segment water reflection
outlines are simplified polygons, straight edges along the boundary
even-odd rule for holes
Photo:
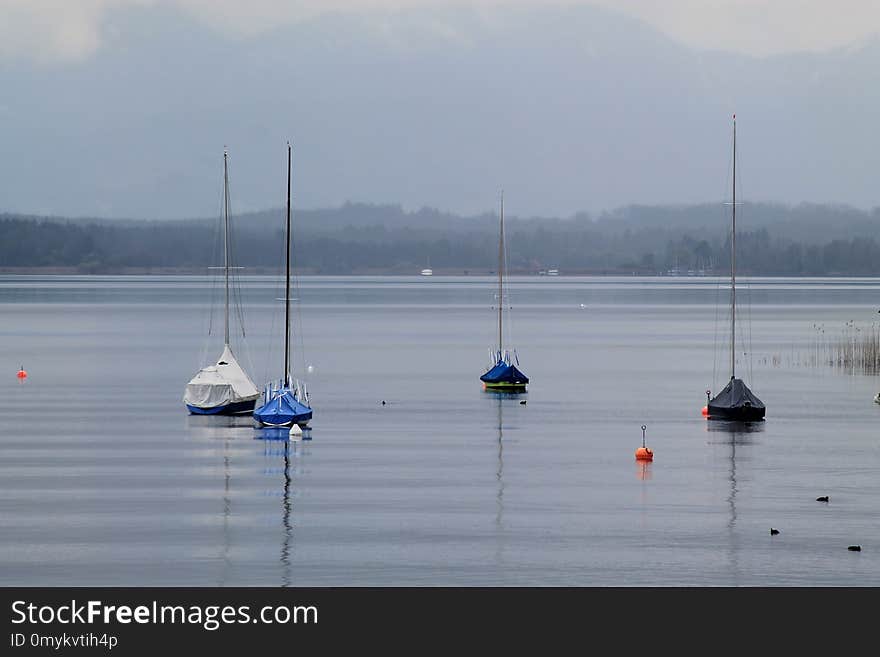
[[[231,541],[230,523],[232,514],[231,461],[231,442],[234,438],[246,436],[251,425],[249,418],[240,416],[206,415],[186,415],[186,424],[192,436],[201,438],[211,441],[222,441],[223,471],[222,524],[222,532],[221,567],[217,583],[218,586],[225,586],[232,565],[230,557]]]
[[[503,471],[503,398],[497,399],[497,458],[496,479],[498,487],[496,498],[496,505],[497,509],[496,516],[496,527],[500,530],[502,526],[504,486]]]
[[[294,460],[302,456],[300,441],[274,439],[265,443],[263,453],[265,458],[271,463],[277,463],[281,458],[281,468],[268,467],[265,471],[268,476],[279,477],[281,482],[280,509],[281,541],[279,548],[280,578],[280,586],[289,587],[292,583],[292,556],[294,532],[294,525],[292,519],[294,490],[291,469]],[[277,489],[273,489],[271,494],[276,494]]]
[[[249,416],[211,415],[201,415],[189,414],[184,416],[187,428],[193,430],[195,435],[201,435],[207,437],[221,438],[228,436],[228,432],[223,430],[230,428],[249,428],[253,426],[253,419]]]
[[[495,498],[496,504],[495,524],[497,541],[495,559],[500,566],[503,561],[503,549],[505,542],[503,538],[504,526],[504,496],[505,492],[504,469],[504,405],[512,403],[523,398],[523,393],[505,393],[493,391],[486,393],[487,397],[494,400],[496,405],[496,434],[497,452],[495,474],[497,489]]]
[[[290,518],[291,511],[290,490],[291,485],[290,468],[290,456],[291,444],[288,440],[284,445],[284,468],[282,506],[282,523],[283,529],[280,559],[282,566],[282,587],[290,586],[291,582],[291,568],[290,555],[292,532],[292,524]],[[296,443],[293,443],[293,448],[296,449]]]
[[[226,582],[226,576],[230,569],[230,560],[229,555],[230,547],[229,524],[231,512],[230,479],[230,468],[229,441],[227,438],[224,442],[224,484],[223,507],[223,535],[222,568],[219,586],[224,586]]]
[[[301,436],[290,436],[290,427],[254,427],[253,436],[254,440],[280,441],[295,442],[299,440],[307,441],[312,439],[310,427],[303,428]],[[248,426],[253,426],[253,422]]]
[[[748,422],[729,420],[716,419],[711,421],[706,420],[706,432],[718,434],[719,440],[710,440],[711,443],[729,444],[732,440],[740,443],[751,442],[750,434],[761,433],[765,431],[766,421]]]
[[[223,442],[223,485],[221,571],[217,582],[220,587],[226,585],[234,564],[230,555],[233,542],[235,484],[230,475],[234,471],[235,439],[241,440],[239,447],[251,445],[260,449],[239,451],[240,457],[246,461],[262,453],[264,475],[271,478],[272,484],[263,494],[273,500],[280,497],[279,509],[272,514],[280,519],[281,534],[277,557],[280,568],[280,586],[287,587],[292,585],[293,550],[294,546],[293,499],[295,495],[294,480],[296,458],[301,458],[304,449],[302,441],[290,439],[288,428],[263,428],[255,433],[252,418],[247,417],[217,416],[188,416],[187,423],[193,436]]]
[[[496,504],[496,527],[500,530],[502,526],[504,506],[504,490],[505,486],[503,477],[504,461],[504,430],[503,409],[506,402],[510,403],[515,400],[523,404],[524,393],[508,392],[486,391],[487,397],[496,400],[497,415],[496,419],[497,439],[497,455],[496,478],[497,485]]]
[[[725,420],[718,420],[711,422],[706,421],[706,431],[715,434],[717,438],[708,441],[712,444],[729,445],[729,474],[730,490],[727,500],[729,515],[728,526],[728,539],[731,574],[734,580],[734,585],[738,585],[740,572],[739,565],[739,543],[736,531],[737,516],[736,499],[738,490],[737,477],[737,446],[746,447],[754,444],[753,435],[764,431],[765,422],[745,422]]]

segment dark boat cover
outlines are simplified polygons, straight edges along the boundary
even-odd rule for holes
[[[480,380],[486,383],[528,384],[529,378],[519,370],[515,365],[506,362],[502,359],[497,362],[490,370],[480,377]]]
[[[732,378],[726,387],[708,403],[709,412],[715,411],[734,410],[745,408],[750,408],[758,410],[765,408],[764,403],[756,396],[750,390],[741,379]]]

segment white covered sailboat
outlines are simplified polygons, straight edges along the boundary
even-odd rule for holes
[[[235,414],[251,414],[260,393],[237,361],[229,345],[225,343],[222,355],[215,364],[203,368],[190,380],[185,389],[184,402],[190,413],[207,415],[212,414],[230,415]]]
[[[186,385],[183,401],[190,413],[200,415],[235,415],[252,413],[260,392],[237,361],[230,346],[229,305],[230,297],[229,232],[229,197],[227,155],[224,151],[224,263],[225,285],[225,330],[224,347],[220,358],[213,364],[202,368]]]

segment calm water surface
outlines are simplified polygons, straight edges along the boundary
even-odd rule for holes
[[[219,356],[222,340],[222,298],[215,280],[197,277],[2,277],[0,285],[0,585],[847,585],[880,586],[880,406],[871,402],[880,380],[809,365],[819,325],[832,335],[851,320],[866,327],[878,319],[880,280],[753,280],[743,287],[738,368],[768,407],[767,420],[753,432],[705,421],[700,415],[707,387],[718,391],[728,376],[726,289],[715,278],[514,278],[511,282],[511,337],[532,383],[524,396],[502,398],[481,392],[479,381],[495,331],[491,278],[310,277],[300,280],[295,364],[309,383],[315,412],[310,441],[267,440],[247,419],[188,417],[181,401],[184,386],[200,366]],[[278,279],[243,278],[232,346],[258,385],[280,374],[282,322]],[[632,457],[645,423],[655,462],[640,467]],[[22,364],[30,375],[22,385],[14,375]]]

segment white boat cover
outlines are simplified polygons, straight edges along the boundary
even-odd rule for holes
[[[260,394],[256,387],[235,359],[229,345],[225,345],[223,353],[216,364],[201,369],[186,386],[183,402],[194,407],[207,409],[243,401],[256,400]]]

